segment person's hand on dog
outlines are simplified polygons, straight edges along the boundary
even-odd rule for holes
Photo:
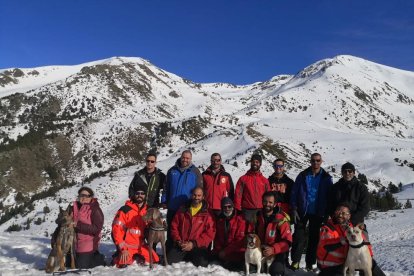
[[[120,263],[122,264],[127,262],[129,258],[129,251],[127,250],[123,250],[121,253],[120,259]]]
[[[262,252],[264,257],[268,257],[273,255],[275,254],[274,249],[273,247],[269,246],[265,246],[267,245],[263,246],[263,250]]]
[[[342,245],[346,245],[347,243],[347,239],[344,237],[340,237],[340,242]]]

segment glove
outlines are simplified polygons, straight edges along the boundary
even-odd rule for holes
[[[292,224],[295,224],[299,222],[300,221],[300,217],[296,209],[293,209],[291,213],[291,218]]]

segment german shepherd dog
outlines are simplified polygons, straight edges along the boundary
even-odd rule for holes
[[[165,239],[165,234],[166,228],[165,221],[162,220],[160,210],[157,208],[148,208],[146,215],[142,216],[144,221],[149,224],[149,226],[147,238],[149,250],[150,264],[150,269],[154,268],[153,267],[153,254],[152,256],[153,245],[160,243],[162,247],[164,260],[164,265],[167,266],[168,264],[166,252]]]
[[[74,247],[73,247],[75,239],[75,232],[73,224],[73,215],[72,206],[67,206],[69,207],[65,210],[60,207],[60,211],[56,220],[56,222],[58,225],[52,237],[52,248],[47,260],[45,272],[47,273],[51,273],[55,272],[58,267],[60,272],[66,270],[65,264],[66,260],[66,255],[70,252],[71,260],[71,269],[75,269]]]

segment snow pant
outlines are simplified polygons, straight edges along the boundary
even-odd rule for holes
[[[294,232],[293,237],[291,254],[291,258],[292,262],[300,262],[302,253],[304,249],[306,240],[306,226],[309,221],[308,242],[306,252],[306,257],[305,259],[307,267],[311,267],[314,264],[316,264],[316,253],[317,247],[319,240],[320,228],[323,221],[323,218],[316,215],[307,214],[296,223]]]
[[[99,253],[99,251],[94,251],[96,252],[84,253],[76,253],[75,264],[76,264],[76,268],[84,269],[93,268],[97,266],[104,266],[106,265],[105,261],[105,257],[104,255]]]
[[[129,259],[125,262],[121,262],[120,257],[120,252],[118,251],[113,257],[113,259],[112,264],[117,265],[115,266],[119,267],[132,264],[134,261],[141,262],[149,263],[150,262],[149,257],[149,253],[148,246],[144,245],[137,249],[133,248],[129,248],[128,250],[129,254]],[[153,251],[153,259],[154,263],[158,263],[159,261],[159,256],[155,253],[157,252]]]
[[[188,262],[188,261],[192,263],[196,266],[201,266],[206,267],[208,266],[209,258],[209,252],[207,248],[194,248],[193,250],[189,251],[183,251],[179,248],[178,247],[174,247],[170,249],[170,250],[167,254],[169,264],[177,263],[183,261]]]

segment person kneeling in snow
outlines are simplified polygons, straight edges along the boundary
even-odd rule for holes
[[[319,243],[317,249],[317,258],[318,266],[320,269],[320,276],[339,276],[343,275],[343,264],[345,263],[349,246],[346,239],[345,230],[347,225],[352,226],[350,208],[348,203],[339,203],[331,219],[330,219],[321,227]],[[379,268],[374,259],[372,261],[372,276],[386,276],[380,268]],[[368,245],[371,256],[373,256],[372,245]]]
[[[169,263],[176,263],[182,261],[190,261],[196,266],[202,266],[206,267],[208,264],[209,252],[208,247],[212,242],[215,235],[215,224],[212,215],[208,212],[207,207],[208,207],[204,197],[203,189],[200,187],[195,187],[192,192],[192,198],[190,202],[179,209],[173,218],[170,229],[173,246],[167,254]]]
[[[136,185],[133,189],[129,191],[129,200],[126,201],[125,205],[118,210],[112,224],[112,237],[117,249],[112,262],[114,264],[119,268],[123,268],[131,264],[135,261],[138,263],[149,263],[149,253],[148,246],[144,244],[144,234],[146,226],[147,226],[142,217],[146,214],[147,210],[146,199],[147,185]],[[159,257],[153,250],[153,258],[154,262],[159,262]]]

